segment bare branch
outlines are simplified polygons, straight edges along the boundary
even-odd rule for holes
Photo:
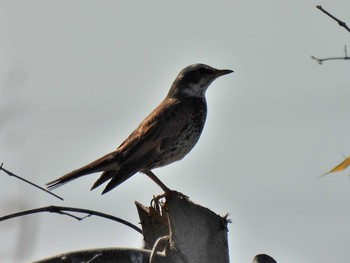
[[[324,13],[330,17],[337,22],[340,26],[345,28],[348,32],[350,32],[350,28],[346,25],[347,24],[336,17],[334,16],[324,9],[323,9],[321,5],[317,5],[316,7]]]
[[[310,57],[315,60],[321,65],[324,62],[322,61],[333,60],[349,60],[350,58],[347,53],[347,48],[345,45],[344,50],[345,56],[343,57],[338,57],[322,58],[317,58],[313,56]]]
[[[42,187],[38,186],[38,185],[31,182],[13,173],[9,171],[4,168],[3,167],[3,163],[1,163],[0,168],[0,172],[1,170],[3,171],[10,176],[12,176],[31,185],[51,195],[63,201],[64,199],[61,197]]]
[[[350,57],[336,57],[326,58],[320,59],[313,56],[310,57],[315,60],[320,64],[324,63],[323,62],[323,61],[332,60],[349,60],[350,58]]]
[[[310,57],[315,60],[321,65],[324,61],[331,60],[349,60],[350,58],[347,54],[347,47],[345,46],[344,50],[345,56],[343,57],[339,57],[321,58],[317,58],[313,56]],[[316,7],[324,13],[330,17],[337,22],[340,26],[345,28],[348,32],[350,32],[350,28],[346,25],[346,23],[342,21],[324,9],[323,9],[321,5],[317,5]]]
[[[0,217],[0,221],[4,221],[10,219],[26,215],[45,212],[55,213],[69,216],[80,221],[84,219],[93,215],[96,216],[112,220],[113,221],[123,224],[129,227],[142,234],[142,230],[133,224],[127,221],[117,217],[107,214],[91,210],[85,209],[68,207],[54,206],[49,206],[45,207],[34,209],[24,211],[7,215],[6,216]],[[86,216],[82,217],[78,217],[72,214],[66,212],[75,212],[89,214]]]

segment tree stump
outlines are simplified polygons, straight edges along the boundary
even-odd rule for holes
[[[35,263],[70,262],[92,262],[96,263],[103,262],[134,263],[212,263],[229,263],[227,231],[227,225],[228,221],[226,217],[221,217],[208,209],[194,203],[180,195],[176,194],[171,194],[166,197],[164,202],[158,202],[153,206],[147,207],[135,201],[141,222],[145,244],[145,249],[104,248],[72,252],[66,253],[42,260]]]

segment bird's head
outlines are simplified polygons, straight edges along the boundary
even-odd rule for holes
[[[222,70],[214,68],[204,64],[193,64],[183,69],[178,75],[173,83],[167,97],[175,97],[179,96],[190,97],[204,97],[206,91],[209,86],[215,79],[219,77],[233,72],[232,70],[224,69]]]

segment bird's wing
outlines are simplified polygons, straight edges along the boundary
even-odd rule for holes
[[[180,134],[187,124],[192,113],[192,108],[182,107],[185,106],[177,100],[173,99],[166,99],[152,112],[147,116],[144,120],[126,140],[116,150],[122,155],[120,156],[122,169],[130,163],[134,166],[141,168],[154,159],[166,146],[165,144],[170,142]],[[138,165],[141,161],[143,165]]]
[[[159,143],[164,139],[176,136],[181,131],[188,121],[191,115],[191,109],[183,106],[177,99],[166,99],[145,118],[135,130],[117,149],[117,150],[121,152],[126,156],[132,155],[133,152],[141,148],[147,150],[144,144],[150,143],[148,144]]]
[[[162,149],[175,138],[179,134],[186,124],[191,113],[189,108],[181,107],[178,100],[166,98],[154,111],[152,111],[127,139],[114,151],[98,159],[51,182],[47,184],[49,190],[52,190],[68,182],[88,174],[105,171],[95,183],[92,188],[93,189],[112,178],[113,178],[109,184],[108,191],[115,187],[130,177],[137,172],[143,170],[150,163],[162,153]]]
[[[103,193],[107,192],[115,187],[130,177],[137,172],[147,169],[148,165],[154,161],[162,152],[165,147],[175,139],[182,130],[185,129],[192,112],[192,107],[183,107],[179,101],[174,99],[166,99],[150,114],[145,119],[127,139],[119,146],[117,150],[120,154],[120,168],[116,175],[115,173],[112,179],[106,187]],[[100,178],[101,182],[106,180],[106,178]]]

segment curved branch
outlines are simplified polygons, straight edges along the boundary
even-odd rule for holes
[[[80,221],[84,219],[93,215],[96,216],[104,218],[123,224],[133,229],[139,233],[142,234],[142,230],[133,224],[127,221],[117,217],[107,214],[87,209],[75,208],[71,207],[53,206],[48,206],[46,207],[38,208],[24,211],[7,215],[2,217],[0,217],[0,221],[4,221],[10,219],[26,215],[45,212],[55,213],[72,217]],[[84,213],[88,215],[84,217],[78,217],[66,212],[73,212]]]
[[[35,263],[42,263],[65,262],[88,262],[92,263],[119,262],[148,262],[150,255],[151,251],[144,249],[113,248],[100,248],[98,249],[93,249],[77,251],[64,253],[48,258],[32,262]],[[159,253],[156,256],[156,263],[169,263],[168,257]]]

